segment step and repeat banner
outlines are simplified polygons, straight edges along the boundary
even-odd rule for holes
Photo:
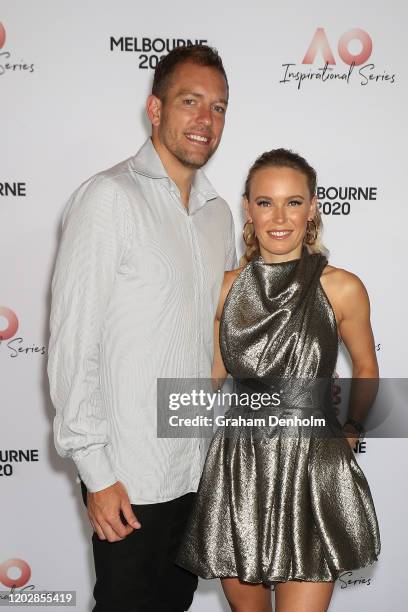
[[[200,42],[217,47],[223,59],[230,83],[230,99],[222,145],[205,170],[220,194],[228,201],[235,219],[238,251],[242,254],[242,187],[250,164],[265,150],[282,146],[300,152],[318,171],[320,209],[324,225],[324,241],[330,252],[330,263],[358,274],[370,294],[376,348],[382,378],[408,377],[408,348],[406,325],[406,283],[408,212],[406,192],[406,110],[407,106],[406,39],[402,27],[408,16],[405,2],[329,3],[320,1],[281,3],[267,1],[223,3],[210,0],[203,4],[158,0],[154,4],[127,0],[36,0],[0,1],[0,271],[0,394],[1,416],[0,439],[0,596],[16,585],[16,590],[76,591],[76,608],[82,612],[92,608],[93,565],[90,541],[91,531],[82,502],[73,462],[59,458],[53,446],[52,425],[54,410],[49,399],[46,371],[51,278],[57,247],[63,208],[71,192],[88,177],[136,153],[150,131],[143,108],[159,58],[175,46]],[[407,609],[406,572],[407,532],[404,519],[408,496],[406,481],[408,443],[403,438],[369,439],[357,446],[357,459],[369,481],[378,514],[382,540],[382,553],[376,566],[345,573],[337,580],[331,608],[335,612],[390,609],[401,612]],[[218,581],[201,581],[192,608],[194,612],[227,610]],[[341,353],[337,369],[340,375],[351,376],[349,360]]]

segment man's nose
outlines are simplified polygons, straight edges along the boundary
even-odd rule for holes
[[[211,108],[209,107],[203,107],[205,106],[201,107],[198,116],[198,122],[204,125],[208,126],[212,124],[212,115]]]

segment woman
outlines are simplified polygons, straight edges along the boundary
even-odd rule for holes
[[[314,435],[301,428],[286,436],[282,428],[260,432],[244,427],[233,430],[218,428],[209,449],[194,508],[177,561],[180,565],[204,578],[220,577],[227,599],[233,612],[266,612],[271,610],[271,585],[275,584],[276,612],[322,612],[328,609],[335,580],[341,572],[360,568],[376,561],[380,550],[380,539],[376,515],[369,486],[351,451],[361,429],[360,423],[352,418],[343,427],[350,437],[331,435],[336,428],[330,425]],[[240,269],[226,273],[216,317],[216,344],[213,377],[222,381],[229,371],[240,391],[257,382],[264,390],[272,380],[288,381],[284,388],[285,411],[291,414],[304,414],[327,400],[327,389],[320,393],[320,382],[331,379],[336,365],[339,335],[348,350],[353,364],[353,378],[378,379],[378,369],[370,321],[368,296],[362,282],[352,273],[328,265],[322,250],[319,233],[320,223],[316,195],[316,173],[302,157],[283,148],[261,155],[251,168],[246,181],[244,203],[247,221],[244,227],[244,237],[247,247]]]

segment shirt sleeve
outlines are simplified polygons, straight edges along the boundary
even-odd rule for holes
[[[228,246],[227,248],[225,266],[225,270],[227,271],[235,269],[238,267],[238,262],[236,250],[235,239],[235,229],[233,217],[231,211],[229,211],[229,217],[230,217],[228,234],[227,241]]]
[[[51,399],[56,410],[54,422],[54,439],[58,455],[73,458],[81,478],[90,492],[101,490],[115,483],[117,479],[110,461],[108,452],[109,440],[107,413],[109,409],[109,398],[102,398],[100,388],[100,345],[104,316],[114,284],[115,278],[126,240],[123,221],[120,217],[120,208],[113,181],[100,177],[94,177],[75,192],[68,204],[63,217],[63,229],[52,282],[52,296],[48,369]]]

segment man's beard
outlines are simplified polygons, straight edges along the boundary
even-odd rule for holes
[[[180,147],[171,150],[172,154],[185,166],[192,169],[199,169],[204,166],[211,157],[214,151],[209,150],[207,155],[199,161],[197,160],[191,155],[186,151]]]
[[[215,151],[215,149],[208,149],[206,155],[198,159],[178,142],[177,137],[173,136],[171,130],[169,130],[163,134],[163,142],[168,150],[174,155],[178,161],[186,167],[196,170],[204,166],[211,157]]]

